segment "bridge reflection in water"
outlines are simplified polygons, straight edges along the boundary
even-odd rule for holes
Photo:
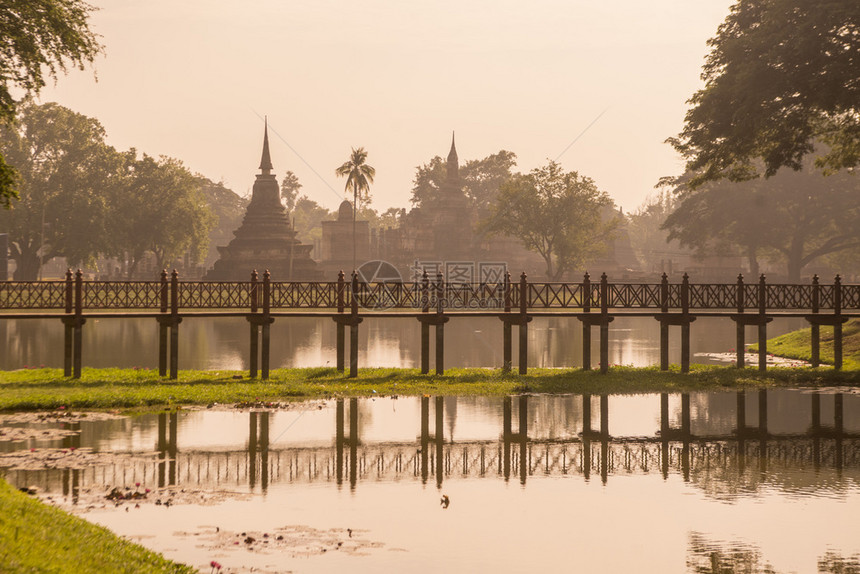
[[[270,443],[271,412],[249,411],[247,448],[230,450],[180,449],[177,412],[158,414],[156,453],[137,453],[86,469],[29,471],[8,469],[5,476],[14,484],[35,484],[46,490],[76,496],[79,487],[141,484],[156,486],[246,487],[266,491],[271,484],[325,482],[356,489],[361,482],[417,480],[441,488],[445,480],[484,478],[515,479],[524,486],[530,478],[542,476],[581,476],[587,481],[597,474],[604,484],[614,475],[660,473],[664,479],[677,472],[684,480],[703,483],[763,481],[766,473],[778,474],[796,469],[831,470],[839,477],[844,469],[860,469],[860,434],[845,431],[844,394],[832,395],[832,421],[822,421],[822,395],[816,392],[806,395],[811,423],[802,433],[771,433],[768,429],[768,390],[752,392],[758,406],[758,426],[747,425],[747,392],[738,391],[732,431],[721,434],[694,434],[691,429],[690,394],[680,395],[680,426],[671,425],[669,394],[660,394],[660,426],[652,436],[611,436],[608,395],[595,396],[600,411],[592,413],[592,395],[576,397],[581,403],[581,427],[565,438],[529,438],[529,395],[503,398],[501,427],[498,439],[455,441],[446,436],[443,422],[446,404],[456,410],[456,397],[421,397],[417,436],[414,441],[364,443],[361,438],[359,399],[336,399],[334,440],[331,446],[288,446]],[[81,447],[80,434],[63,439],[63,447]],[[592,418],[600,419],[596,429]]]

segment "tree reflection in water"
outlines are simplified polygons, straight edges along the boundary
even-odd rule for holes
[[[697,532],[691,532],[689,536],[687,559],[687,571],[699,574],[779,574],[777,570],[763,557],[761,549],[755,545],[739,541],[714,541]],[[822,574],[860,574],[860,555],[844,556],[834,550],[829,550],[817,561],[817,573]]]

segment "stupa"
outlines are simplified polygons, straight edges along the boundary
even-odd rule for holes
[[[313,246],[302,244],[296,237],[296,232],[291,226],[288,214],[280,199],[280,190],[276,177],[272,172],[273,168],[270,156],[267,129],[267,124],[264,130],[263,148],[260,169],[253,186],[252,196],[241,225],[234,233],[234,239],[226,246],[217,246],[220,257],[206,274],[203,280],[212,281],[248,281],[253,270],[257,270],[260,275],[268,268],[274,281],[305,281],[322,280],[322,273],[310,255]]]
[[[466,261],[473,260],[473,239],[471,215],[471,209],[463,188],[459,173],[459,163],[453,133],[452,141],[446,164],[446,178],[439,188],[439,202],[429,214],[433,233],[431,259],[451,261]]]

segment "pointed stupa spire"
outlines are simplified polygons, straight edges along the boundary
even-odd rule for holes
[[[458,158],[455,145],[455,135],[452,130],[452,143],[450,151],[448,155],[447,161],[448,175],[449,179],[458,179]]]
[[[262,175],[270,175],[273,168],[270,156],[267,129],[267,116],[265,119],[264,136],[263,147],[260,168],[262,172]]]

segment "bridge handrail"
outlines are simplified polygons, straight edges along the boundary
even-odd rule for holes
[[[860,284],[842,284],[838,275],[832,284],[820,284],[816,275],[811,284],[768,284],[762,276],[756,283],[745,283],[741,276],[736,283],[692,283],[685,277],[681,283],[670,283],[665,276],[661,282],[609,282],[605,275],[595,282],[586,275],[582,282],[528,282],[524,275],[517,281],[485,283],[446,283],[439,277],[427,281],[358,283],[354,293],[351,281],[321,282],[296,281],[290,282],[259,281],[255,275],[251,281],[216,282],[196,281],[179,281],[175,273],[170,280],[164,272],[160,281],[82,281],[79,271],[76,277],[69,273],[64,281],[0,281],[0,310],[64,310],[71,314],[74,301],[80,300],[81,309],[102,310],[140,310],[197,309],[250,310],[257,313],[266,295],[271,310],[296,309],[348,309],[354,297],[359,308],[373,309],[517,311],[521,309],[522,297],[526,297],[525,311],[561,309],[594,312],[612,309],[631,309],[680,312],[711,310],[733,310],[739,313],[782,311],[834,312],[860,309]]]

